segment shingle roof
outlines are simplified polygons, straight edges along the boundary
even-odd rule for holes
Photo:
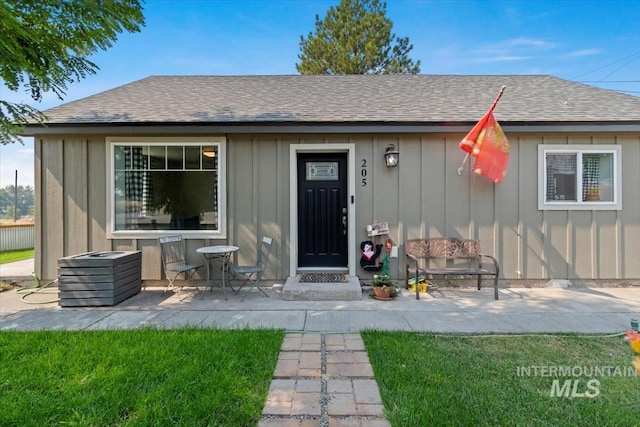
[[[496,118],[502,122],[524,123],[543,122],[640,122],[640,98],[544,75],[493,75],[489,76],[447,75],[363,75],[317,76],[281,75],[277,76],[153,76],[47,110],[48,123],[57,124],[215,123],[398,123],[452,123],[477,121],[487,110],[504,84],[506,90],[495,111]]]

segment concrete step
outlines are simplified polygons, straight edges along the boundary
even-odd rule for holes
[[[362,291],[358,276],[347,276],[347,282],[337,283],[300,283],[300,275],[295,276],[287,278],[281,293],[282,299],[288,301],[354,301],[362,299]]]

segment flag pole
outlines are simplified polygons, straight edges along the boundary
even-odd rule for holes
[[[489,112],[493,112],[497,104],[504,92],[506,87],[507,86],[503,85],[500,90],[497,96],[489,110]],[[464,166],[469,156],[469,155],[468,151],[461,165],[458,169],[458,171],[457,169],[458,175],[463,175],[462,174],[464,170]]]
[[[506,87],[507,86],[503,85],[500,90],[499,93],[496,98],[490,109],[492,111],[494,110],[497,104],[504,92]]]
[[[469,155],[468,151],[461,165],[458,169],[457,171],[458,175],[462,175],[464,170],[464,166],[469,156]]]

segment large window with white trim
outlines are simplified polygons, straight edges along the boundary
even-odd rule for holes
[[[135,235],[164,234],[168,231],[207,237],[223,236],[225,203],[223,182],[224,140],[204,140],[197,142],[183,142],[158,139],[158,141],[147,140],[143,142],[127,141],[112,141],[110,145],[111,165],[111,231],[113,235]]]
[[[539,197],[538,204],[540,210],[621,210],[621,182],[620,157],[621,149],[620,145],[538,145],[539,184]]]

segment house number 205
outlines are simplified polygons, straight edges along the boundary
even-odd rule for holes
[[[367,163],[366,159],[362,159],[361,164],[361,186],[363,186],[363,187],[367,185]]]

